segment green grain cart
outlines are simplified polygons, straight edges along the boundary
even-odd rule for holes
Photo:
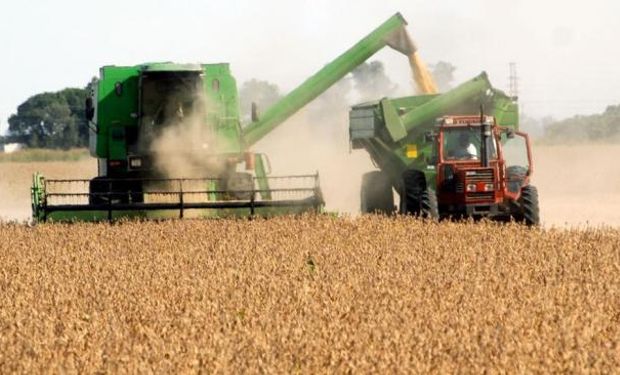
[[[518,131],[518,108],[516,100],[491,86],[486,74],[483,74],[443,94],[414,96],[360,104],[350,110],[350,137],[353,149],[365,149],[379,170],[364,174],[361,189],[361,212],[366,213],[377,212],[388,214],[396,212],[434,218],[459,217],[487,217],[495,219],[523,221],[532,226],[539,223],[538,195],[535,187],[529,183],[533,170],[531,146],[527,134]],[[400,194],[400,206],[395,208],[393,190]]]
[[[324,67],[260,116],[254,110],[251,123],[241,124],[237,86],[228,64],[196,64],[150,63],[134,66],[106,66],[101,68],[99,77],[90,84],[90,95],[86,101],[86,111],[90,129],[90,153],[98,161],[98,176],[90,180],[54,180],[35,174],[32,189],[33,220],[102,220],[126,217],[182,217],[187,215],[210,216],[261,214],[267,215],[321,209],[323,203],[317,175],[271,177],[269,163],[265,155],[252,152],[252,146],[343,77],[386,45],[409,56],[412,46],[405,30],[406,20],[397,13],[346,52]]]

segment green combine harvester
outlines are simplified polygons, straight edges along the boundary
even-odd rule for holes
[[[150,218],[195,216],[204,217],[268,215],[321,210],[324,204],[317,175],[271,177],[267,155],[252,152],[252,146],[343,77],[387,45],[406,55],[410,55],[412,46],[405,28],[407,22],[397,13],[346,52],[312,76],[259,117],[254,105],[250,124],[241,124],[237,86],[228,64],[196,64],[150,63],[134,66],[105,66],[90,86],[91,92],[85,103],[90,130],[90,153],[98,162],[98,176],[90,180],[52,180],[35,173],[32,190],[32,208],[34,221],[58,220],[109,220],[126,217],[146,217]]]
[[[539,224],[538,194],[535,187],[529,183],[533,170],[531,146],[527,134],[518,131],[518,106],[515,99],[491,86],[485,72],[477,77],[443,94],[414,96],[395,99],[388,99],[357,105],[350,112],[350,137],[353,149],[365,149],[379,170],[364,174],[361,189],[361,212],[366,213],[377,212],[387,214],[396,212],[432,218],[463,217],[487,217],[499,220],[516,220],[531,225]],[[400,195],[400,206],[395,208],[393,189]]]

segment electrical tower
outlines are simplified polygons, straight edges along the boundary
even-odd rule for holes
[[[509,95],[514,98],[518,98],[518,80],[516,63],[511,61],[510,66],[509,88]]]

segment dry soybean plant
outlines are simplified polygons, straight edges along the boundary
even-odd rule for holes
[[[409,372],[616,372],[620,366],[620,231],[612,229],[546,230],[481,223],[426,223],[409,218],[308,216],[267,220],[198,220],[104,224],[46,224],[33,227],[0,223],[0,373],[79,372],[150,372],[167,373],[190,372],[346,373]]]

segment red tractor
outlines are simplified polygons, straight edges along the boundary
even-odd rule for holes
[[[434,143],[434,151],[427,168],[435,171],[435,189],[432,189],[432,174],[427,174],[426,178],[430,186],[428,202],[420,202],[420,199],[409,199],[401,194],[401,211],[410,212],[408,204],[413,203],[413,211],[421,205],[427,206],[426,215],[436,217],[488,217],[501,220],[513,219],[531,225],[539,225],[538,189],[529,183],[533,170],[532,155],[529,137],[526,133],[516,131],[512,128],[498,126],[493,116],[446,116],[438,119],[438,130],[427,135],[428,139]],[[408,190],[406,177],[404,191]]]

